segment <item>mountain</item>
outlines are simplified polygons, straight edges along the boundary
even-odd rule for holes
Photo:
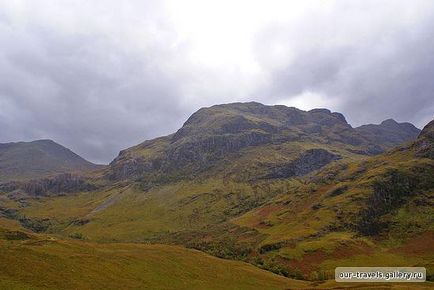
[[[371,142],[377,144],[381,144],[384,146],[393,147],[415,139],[419,134],[420,130],[410,123],[399,123],[392,119],[387,119],[378,125],[370,124],[361,126],[354,129],[364,136]]]
[[[45,185],[38,194],[22,195],[26,188],[0,189],[0,218],[40,234],[53,233],[65,239],[82,239],[95,245],[134,243],[176,245],[199,250],[221,258],[245,261],[258,267],[287,277],[315,281],[315,285],[324,289],[340,286],[330,284],[336,266],[424,266],[433,280],[432,245],[434,241],[433,207],[434,187],[433,131],[434,122],[430,122],[415,138],[416,129],[409,124],[386,121],[379,125],[352,128],[341,114],[324,109],[305,111],[283,106],[267,106],[256,103],[237,103],[203,108],[193,114],[178,131],[173,134],[147,141],[122,151],[109,166],[83,179],[78,186],[61,187],[63,195],[47,194],[43,191],[57,191]]]
[[[63,173],[92,171],[101,167],[87,161],[70,150],[50,140],[36,140],[38,141],[27,142],[5,143],[0,143],[0,182],[4,182],[14,180],[20,180],[35,179],[57,174]]]
[[[267,106],[257,102],[218,105],[201,109],[192,115],[177,132],[171,135],[148,141],[123,151],[119,155],[111,164],[106,175],[109,179],[116,180],[151,175],[162,175],[177,178],[203,172],[208,168],[215,168],[225,159],[239,159],[237,155],[245,155],[249,149],[258,148],[262,151],[267,151],[285,162],[293,154],[284,149],[295,144],[312,145],[317,145],[305,152],[305,156],[299,156],[299,163],[306,165],[302,172],[292,172],[295,176],[317,169],[318,164],[324,165],[333,160],[340,159],[340,155],[324,150],[324,148],[333,148],[347,155],[372,155],[381,153],[392,147],[416,138],[420,130],[408,123],[397,123],[391,120],[386,120],[380,125],[370,125],[354,128],[349,125],[342,114],[323,109],[315,109],[308,112],[284,106]],[[303,153],[300,148],[292,152]],[[316,158],[323,158],[321,162],[316,162]],[[308,162],[317,164],[312,167]],[[268,171],[263,174],[274,174]],[[282,171],[289,171],[282,167]]]

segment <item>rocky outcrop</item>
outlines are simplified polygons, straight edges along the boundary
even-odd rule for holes
[[[57,195],[67,193],[77,192],[82,191],[90,191],[96,189],[97,187],[89,182],[83,177],[77,175],[71,174],[62,174],[56,176],[52,178],[48,178],[26,181],[28,182],[12,182],[8,183],[0,184],[0,191],[9,192],[20,190],[32,196],[38,196]]]
[[[136,176],[139,176],[144,173],[157,169],[152,165],[152,161],[147,162],[142,158],[118,158],[118,160],[114,161],[112,166],[111,166],[110,170],[106,176],[108,179],[115,180],[124,179]]]
[[[224,157],[228,153],[235,152],[249,146],[255,146],[269,143],[273,140],[271,134],[254,131],[242,134],[230,134],[207,136],[191,140],[182,140],[182,142],[172,143],[166,152],[164,157],[156,156],[146,159],[142,157],[138,157],[128,156],[128,153],[122,153],[112,162],[110,170],[106,176],[110,179],[115,180],[137,177],[147,173],[158,172],[165,174],[169,174],[181,169],[193,171],[197,171],[213,165],[214,162]]]
[[[430,122],[424,127],[419,136],[414,144],[414,146],[416,150],[416,155],[420,157],[424,157],[432,159],[434,159],[434,120]]]
[[[323,149],[311,149],[304,152],[296,159],[287,164],[273,168],[270,173],[265,177],[270,179],[275,178],[287,178],[295,176],[302,176],[307,174],[313,171],[317,170],[333,161],[341,158],[340,156]]]
[[[176,144],[167,151],[168,161],[163,169],[165,171],[170,171],[171,166],[185,166],[192,162],[200,163],[199,166],[208,164],[223,157],[228,153],[237,151],[250,146],[255,146],[272,142],[272,135],[265,132],[257,131],[252,131],[240,134],[232,134],[216,135]]]

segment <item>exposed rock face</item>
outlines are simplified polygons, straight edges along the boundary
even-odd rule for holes
[[[203,171],[232,153],[239,152],[245,148],[270,144],[282,144],[288,142],[307,142],[321,144],[340,144],[353,146],[353,153],[371,155],[381,153],[387,148],[400,144],[404,140],[410,140],[414,133],[411,125],[394,123],[387,121],[380,125],[370,125],[365,128],[354,129],[346,121],[344,115],[325,109],[315,109],[307,112],[294,108],[283,106],[268,106],[252,102],[250,103],[237,103],[213,106],[208,108],[203,108],[194,113],[175,134],[148,141],[121,152],[117,158],[110,164],[110,168],[106,173],[107,178],[116,180],[120,179],[133,178],[151,174],[171,174],[175,172],[193,173]],[[396,131],[405,131],[401,137],[384,141],[373,133],[374,129],[380,130],[380,137],[389,130]],[[321,161],[324,156],[314,155],[312,160],[317,160]],[[299,168],[300,173],[305,171]]]
[[[346,122],[344,117],[338,113],[332,113],[326,109],[319,109],[308,112],[282,106],[267,106],[257,103],[237,103],[226,105],[220,105],[201,109],[192,115],[176,133],[167,137],[159,138],[159,148],[155,150],[149,148],[156,147],[155,143],[151,140],[127,150],[122,151],[118,157],[110,164],[111,168],[106,175],[110,179],[134,178],[143,174],[157,172],[168,173],[178,170],[200,171],[210,166],[230,153],[237,152],[247,147],[268,144],[278,144],[284,142],[300,140],[313,136],[320,138],[332,132],[336,132],[335,139],[340,139],[338,133],[352,128]],[[144,150],[150,152],[144,156],[137,153]]]
[[[109,179],[117,180],[120,179],[124,179],[135,175],[139,175],[147,171],[146,168],[149,166],[145,166],[151,163],[146,163],[143,158],[130,158],[123,160],[123,153],[119,153],[121,154],[111,163],[113,164],[111,168],[112,169],[108,175]],[[148,171],[152,170],[152,167],[150,167]]]
[[[227,134],[208,136],[185,142],[180,142],[180,144],[175,144],[167,151],[168,159],[172,161],[167,165],[172,166],[184,166],[189,165],[192,161],[196,162],[199,167],[204,166],[223,157],[226,153],[234,152],[246,147],[270,143],[272,142],[272,135],[268,133],[259,131],[251,131],[246,133],[236,134]]]
[[[110,169],[105,173],[106,178],[113,180],[118,180],[137,177],[145,173],[154,172],[159,171],[168,147],[168,146],[173,135],[168,136],[146,141],[138,145],[123,151],[110,163]]]
[[[90,183],[83,177],[71,174],[62,174],[56,176],[53,178],[47,178],[36,180],[32,180],[25,182],[11,182],[3,184],[0,184],[0,190],[2,191],[9,192],[17,190],[21,190],[32,196],[44,196],[52,194],[59,194],[83,191],[88,191],[96,189],[96,186]]]
[[[331,161],[340,159],[341,157],[327,151],[323,149],[311,149],[304,152],[296,159],[288,164],[274,168],[270,174],[265,177],[268,178],[286,178],[296,176],[300,176],[304,175],[321,168],[331,162]]]
[[[420,157],[424,157],[432,159],[434,159],[434,120],[430,122],[424,127],[416,141],[414,145],[416,149],[417,153],[416,154]]]

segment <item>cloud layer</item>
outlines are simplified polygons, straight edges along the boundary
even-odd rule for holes
[[[434,1],[195,1],[191,0],[179,1],[29,1],[3,1],[0,8],[0,142],[51,138],[94,162],[109,162],[120,150],[149,138],[170,133],[177,129],[189,115],[200,107],[219,103],[254,100],[269,104],[287,104],[305,109],[325,107],[344,113],[353,125],[380,121],[390,117],[422,126],[434,117],[434,54]]]

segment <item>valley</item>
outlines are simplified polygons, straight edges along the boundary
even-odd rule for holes
[[[193,114],[178,131],[173,134],[147,141],[122,151],[108,166],[93,166],[85,169],[75,168],[52,174],[58,169],[39,175],[8,176],[0,183],[0,253],[2,261],[2,287],[10,289],[67,289],[101,287],[108,289],[136,289],[145,286],[152,289],[292,289],[314,288],[329,289],[342,286],[334,281],[334,268],[338,266],[422,266],[427,268],[428,278],[432,281],[434,272],[434,121],[430,122],[422,131],[410,124],[387,120],[378,125],[369,125],[353,128],[342,114],[323,109],[304,111],[283,106],[267,106],[257,103],[235,103],[204,108]],[[25,268],[40,262],[39,268],[54,274],[44,281],[36,281],[37,273],[29,274]],[[422,289],[433,286],[431,281],[415,286]],[[402,287],[397,284],[384,284],[384,289]],[[29,263],[13,264],[14,256]],[[67,279],[71,288],[62,288],[62,279]],[[63,269],[61,277],[54,275],[59,267]]]

